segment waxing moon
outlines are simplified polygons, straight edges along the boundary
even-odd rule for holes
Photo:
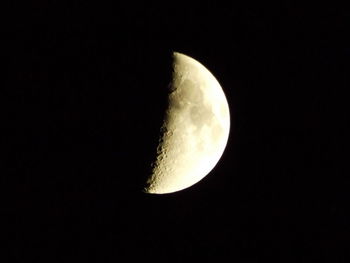
[[[230,117],[228,103],[221,86],[215,78],[204,66],[194,59],[181,53],[173,52],[173,70],[172,81],[169,86],[170,90],[168,99],[169,101],[162,128],[159,144],[157,150],[157,157],[152,166],[152,172],[147,182],[147,185],[144,190],[146,193],[163,194],[179,191],[189,187],[196,183],[206,176],[214,167],[222,156],[227,143],[230,127]]]

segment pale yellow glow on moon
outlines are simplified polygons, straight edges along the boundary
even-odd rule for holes
[[[230,117],[228,104],[222,88],[215,78],[202,64],[186,55],[175,52],[173,55],[174,60],[173,65],[173,74],[169,99],[169,104],[162,129],[162,133],[157,152],[157,158],[153,166],[152,174],[148,180],[145,192],[159,194],[169,193],[179,191],[191,186],[199,181],[207,175],[214,167],[221,157],[226,146],[230,128]]]

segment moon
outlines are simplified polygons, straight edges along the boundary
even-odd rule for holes
[[[152,172],[147,182],[144,192],[154,194],[165,194],[180,191],[193,185],[205,177],[215,166],[221,157],[227,144],[230,127],[230,115],[227,100],[221,86],[209,70],[196,60],[186,55],[174,51],[173,56],[173,69],[172,80],[169,86],[168,105],[163,123],[157,152],[156,159],[152,165]]]

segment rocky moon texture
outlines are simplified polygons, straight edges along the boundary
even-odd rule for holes
[[[172,82],[170,86],[169,104],[161,131],[161,135],[159,145],[157,149],[157,158],[154,163],[152,172],[144,192],[158,194],[175,192],[186,188],[198,182],[210,172],[219,160],[225,148],[228,138],[230,123],[229,109],[225,95],[221,87],[215,78],[205,67],[195,60],[185,55],[178,53],[174,53],[174,61],[173,66],[174,70]]]

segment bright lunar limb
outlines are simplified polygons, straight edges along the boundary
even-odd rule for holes
[[[152,173],[147,182],[147,185],[144,190],[146,193],[163,194],[179,191],[191,186],[199,181],[207,175],[214,167],[221,157],[226,146],[229,134],[230,126],[230,117],[228,104],[222,88],[215,78],[202,64],[190,57],[179,53],[173,52],[173,73],[169,96],[169,104],[161,131],[161,135],[159,145],[157,149],[157,157],[152,167]]]

